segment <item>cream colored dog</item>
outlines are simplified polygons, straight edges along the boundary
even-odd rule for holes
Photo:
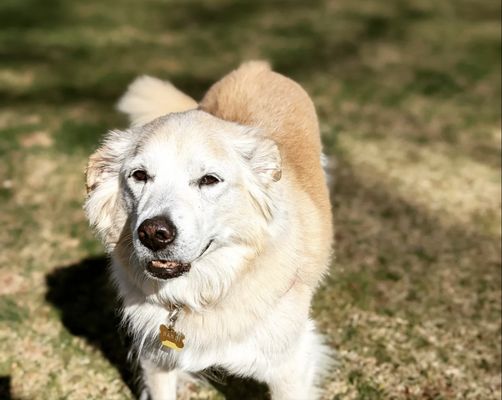
[[[112,258],[113,277],[123,303],[123,314],[142,366],[147,393],[155,400],[176,399],[177,374],[181,371],[198,372],[213,366],[222,368],[233,374],[253,378],[269,384],[273,400],[309,400],[317,397],[316,385],[325,366],[326,350],[309,317],[311,298],[331,259],[332,222],[328,191],[321,163],[321,144],[314,106],[305,91],[292,80],[271,71],[266,63],[250,61],[226,76],[212,87],[199,104],[166,82],[147,77],[140,78],[132,84],[118,106],[132,118],[132,128],[123,132],[109,132],[102,146],[90,158],[87,173],[88,196],[85,207],[88,218],[99,234]]]

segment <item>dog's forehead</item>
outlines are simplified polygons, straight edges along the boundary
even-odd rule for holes
[[[169,114],[154,121],[144,127],[137,144],[136,153],[163,154],[169,153],[171,157],[182,158],[186,156],[191,158],[195,157],[199,154],[208,154],[214,157],[222,157],[227,153],[228,147],[229,137],[226,133],[236,129],[234,124],[228,123],[200,110],[192,110],[186,112]]]
[[[194,161],[205,158],[224,159],[228,156],[232,134],[228,134],[237,129],[237,125],[222,120],[200,110],[193,110],[185,112],[169,114],[155,120],[141,128],[134,152],[136,156],[146,157],[151,160],[156,159],[160,160]]]

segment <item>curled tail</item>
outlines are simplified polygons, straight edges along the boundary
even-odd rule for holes
[[[197,102],[190,97],[179,90],[169,82],[165,81],[145,75],[139,77],[130,84],[125,94],[122,96],[117,105],[118,110],[128,115],[132,125],[135,126],[142,125],[168,113],[186,111],[192,109],[197,108]]]

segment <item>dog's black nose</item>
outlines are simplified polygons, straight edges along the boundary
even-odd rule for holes
[[[163,250],[170,243],[174,241],[176,234],[176,229],[174,225],[167,217],[161,216],[157,216],[152,218],[144,220],[138,228],[138,236],[142,244],[153,251]]]

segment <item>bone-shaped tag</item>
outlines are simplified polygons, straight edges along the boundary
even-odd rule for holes
[[[181,333],[175,331],[172,327],[168,327],[162,324],[160,327],[160,333],[159,338],[163,346],[176,350],[181,350],[184,346],[184,340],[185,336]]]

